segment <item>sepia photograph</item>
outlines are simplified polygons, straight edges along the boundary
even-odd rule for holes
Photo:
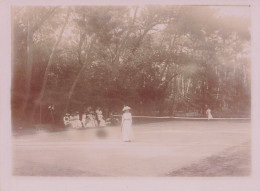
[[[237,5],[159,4],[148,4],[112,5],[10,5],[10,12],[10,166],[11,176],[15,178],[84,178],[89,180],[93,178],[126,178],[132,180],[136,178],[163,178],[167,179],[214,178],[249,178],[253,176],[253,162],[252,145],[253,141],[252,102],[252,80],[252,7],[248,4]]]

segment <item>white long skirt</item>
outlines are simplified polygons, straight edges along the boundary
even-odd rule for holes
[[[133,141],[134,139],[134,137],[132,127],[132,122],[130,120],[126,120],[123,122],[122,129],[122,133],[123,141]]]
[[[211,113],[209,113],[208,116],[208,120],[211,119],[213,119],[213,117]]]
[[[76,124],[76,128],[82,128],[82,124],[80,120],[78,118],[75,122]]]
[[[106,123],[104,119],[102,118],[100,119],[99,120],[99,126],[101,127],[105,127],[106,125]]]
[[[98,126],[97,125],[97,123],[95,119],[91,118],[89,118],[88,120],[87,118],[86,127],[90,128]]]

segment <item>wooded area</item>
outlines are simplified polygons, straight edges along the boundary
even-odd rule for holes
[[[233,116],[248,117],[250,110],[251,93],[250,86],[250,18],[244,18],[219,15],[217,10],[204,6],[145,6],[88,6],[54,7],[41,6],[37,7],[12,7],[12,73],[11,102],[13,123],[50,123],[50,113],[49,106],[54,105],[54,114],[57,123],[62,122],[62,117],[66,112],[85,111],[88,106],[102,108],[105,117],[110,113],[121,112],[123,105],[130,105],[135,115],[172,115],[177,112],[199,112],[202,116],[208,106],[215,112],[222,113],[222,118],[229,114]]]

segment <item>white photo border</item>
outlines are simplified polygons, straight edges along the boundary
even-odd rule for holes
[[[0,120],[1,124],[0,129],[0,168],[1,172],[0,181],[0,191],[18,191],[41,190],[56,191],[60,190],[65,191],[74,190],[78,191],[83,190],[89,190],[93,191],[100,190],[122,191],[127,190],[146,190],[153,191],[161,190],[166,191],[170,190],[193,191],[249,191],[260,191],[260,111],[260,34],[260,4],[259,0],[252,1],[246,0],[188,0],[181,1],[165,0],[136,0],[132,1],[128,0],[123,1],[111,0],[88,1],[78,0],[71,1],[61,0],[0,0],[0,56],[1,60],[0,67],[1,82],[0,87]],[[251,97],[252,107],[251,113],[252,121],[252,172],[250,177],[218,177],[214,178],[196,177],[189,177],[185,178],[181,177],[167,178],[139,178],[135,177],[131,178],[115,178],[111,177],[107,178],[99,177],[101,178],[76,177],[72,178],[68,177],[26,177],[12,176],[11,172],[12,162],[11,127],[10,91],[11,87],[11,29],[10,12],[11,6],[48,5],[61,5],[65,6],[74,5],[112,5],[110,4],[118,5],[151,4],[193,5],[242,5],[244,6],[249,5],[252,9],[252,15],[251,19],[252,25],[251,35],[252,59],[251,71],[252,89],[252,99]]]

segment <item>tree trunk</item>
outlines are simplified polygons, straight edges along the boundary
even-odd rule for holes
[[[90,44],[88,48],[88,50],[85,55],[86,55],[88,56],[84,56],[84,59],[86,60],[82,61],[79,57],[79,62],[83,62],[84,63],[81,68],[74,81],[71,87],[69,92],[68,97],[65,108],[65,112],[68,112],[69,105],[71,100],[71,98],[73,94],[77,84],[83,72],[86,68],[88,65],[89,60],[89,56],[91,53],[92,47],[95,41],[95,36],[92,40],[91,38]],[[80,41],[79,45],[79,47],[81,43]]]
[[[178,79],[174,78],[172,84],[173,84],[172,93],[172,100],[170,108],[170,115],[173,115],[175,110],[176,110],[176,101],[177,87],[177,80]]]
[[[32,37],[33,35],[31,27],[30,19],[28,19],[27,24],[27,59],[26,68],[25,83],[24,90],[25,92],[23,104],[21,108],[21,115],[23,120],[27,120],[25,118],[27,112],[27,108],[28,102],[30,96],[31,82],[32,71],[33,61],[33,56],[32,52],[33,44]]]
[[[74,92],[76,86],[80,78],[80,77],[87,66],[87,64],[84,64],[77,75],[71,87],[69,92],[67,101],[66,103],[65,112],[68,112],[69,105],[71,100],[71,98]]]
[[[55,43],[52,49],[51,55],[50,55],[47,66],[45,72],[42,86],[41,91],[37,100],[36,101],[32,110],[32,116],[35,113],[38,103],[41,109],[42,107],[42,103],[44,96],[48,79],[48,75],[52,64],[53,63],[53,59],[57,48],[62,38],[62,36],[64,32],[66,26],[69,20],[70,12],[71,12],[69,7],[68,9],[65,21],[59,34],[58,38]],[[40,109],[40,116],[42,116],[41,111]],[[41,124],[41,121],[40,122]]]
[[[53,7],[55,8],[52,8],[41,18],[39,22],[33,25],[31,21],[33,19],[29,18],[28,17],[27,24],[27,48],[26,52],[27,56],[25,81],[24,92],[24,99],[22,103],[22,105],[20,109],[20,115],[22,120],[25,121],[28,119],[32,118],[32,114],[31,112],[30,114],[28,110],[30,109],[29,105],[28,101],[29,102],[31,90],[31,86],[33,62],[33,36],[36,31],[43,25],[46,20],[52,16],[57,8],[58,7]],[[29,117],[28,115],[26,118],[26,115],[29,113]]]

